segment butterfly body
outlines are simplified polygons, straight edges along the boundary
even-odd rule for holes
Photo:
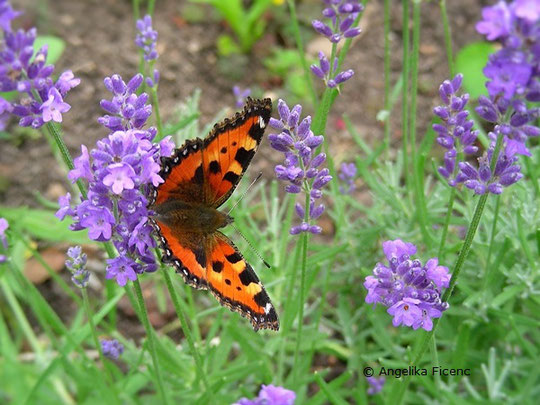
[[[182,232],[188,232],[199,233],[203,236],[207,236],[233,222],[233,218],[212,207],[205,204],[197,203],[184,202],[180,200],[170,200],[155,207],[156,217],[159,221]]]
[[[258,147],[271,114],[271,100],[249,100],[243,112],[216,125],[210,134],[204,139],[189,140],[168,158],[162,158],[162,169],[160,173],[165,182],[154,189],[150,207],[154,212],[151,222],[156,230],[164,253],[162,260],[174,266],[188,285],[198,289],[209,289],[221,304],[249,319],[255,330],[265,328],[277,330],[279,326],[277,315],[268,295],[251,266],[243,257],[231,240],[219,230],[234,221],[231,217],[218,209],[230,196],[247,168]]]

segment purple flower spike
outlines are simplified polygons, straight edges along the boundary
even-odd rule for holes
[[[506,2],[501,0],[495,5],[491,7],[485,7],[482,11],[483,20],[477,23],[476,28],[479,33],[486,35],[487,39],[491,41],[508,35],[511,30],[514,18],[511,11]]]
[[[113,360],[117,360],[124,351],[124,347],[118,340],[114,339],[111,340],[103,339],[100,342],[102,351],[104,356]]]
[[[58,122],[62,122],[62,113],[68,112],[71,107],[70,105],[64,102],[61,95],[57,89],[53,87],[49,90],[48,95],[48,99],[42,104],[40,108],[43,113],[43,121],[46,122],[53,121]]]
[[[368,392],[367,390],[368,395],[374,395],[381,391],[385,383],[385,378],[386,377],[382,376],[378,378],[376,377],[366,377],[367,382],[368,381],[369,385]]]
[[[473,167],[470,163],[459,162],[459,173],[456,179],[457,182],[462,183],[477,194],[482,194],[489,192],[496,194],[501,194],[503,188],[515,183],[521,179],[523,175],[520,171],[520,167],[517,163],[518,158],[504,142],[496,160],[494,172],[491,171],[493,157],[496,141],[493,140],[488,150],[483,156],[478,159],[479,163],[478,168]]]
[[[0,264],[4,263],[7,261],[8,257],[3,253],[7,252],[8,246],[8,244],[6,234],[6,230],[7,230],[9,226],[8,221],[4,218],[0,218]]]
[[[317,32],[326,37],[333,43],[338,43],[344,38],[352,38],[358,36],[361,31],[358,27],[353,26],[359,12],[363,11],[363,7],[358,0],[337,0],[333,1],[325,2],[328,7],[324,9],[322,13],[325,18],[330,19],[327,23],[317,20],[312,20],[312,26]],[[319,65],[313,64],[310,68],[314,75],[320,79],[322,79],[327,87],[334,88],[351,78],[354,73],[351,69],[341,72],[337,72],[337,56],[332,67],[323,52],[319,52]]]
[[[246,398],[242,398],[232,405],[294,405],[295,400],[296,396],[295,392],[287,389],[283,387],[271,385],[262,385],[258,397],[252,400]]]
[[[145,61],[151,61],[157,59],[158,55],[156,48],[156,44],[158,36],[158,32],[153,29],[152,24],[152,19],[150,15],[145,15],[143,19],[137,20],[136,25],[137,31],[135,42],[137,46],[143,50]]]
[[[448,308],[448,304],[441,302],[441,289],[449,287],[450,275],[446,267],[438,265],[437,258],[429,259],[424,267],[420,260],[411,258],[416,252],[416,246],[398,239],[393,241],[387,241],[383,243],[383,249],[389,264],[377,263],[372,276],[367,276],[364,285],[368,292],[365,302],[375,304],[380,303],[388,308],[387,312],[393,316],[393,326],[405,325],[414,329],[422,328],[428,331],[433,327],[432,319],[441,317],[443,312]]]
[[[345,183],[345,185],[340,185],[340,192],[343,194],[349,194],[355,190],[355,181],[357,170],[355,163],[342,163],[340,167],[340,171],[338,176],[341,181]]]
[[[71,278],[73,282],[77,287],[81,288],[85,288],[88,282],[90,274],[88,270],[86,269],[87,255],[82,252],[82,248],[78,246],[68,248],[67,255],[70,258],[64,263],[68,269],[72,274]]]
[[[455,179],[456,175],[455,171],[457,154],[476,154],[477,148],[473,145],[477,137],[477,131],[473,130],[473,121],[468,119],[468,113],[465,109],[469,99],[469,94],[464,94],[458,97],[457,92],[460,88],[463,76],[459,73],[451,80],[446,80],[439,86],[439,93],[444,104],[433,109],[433,113],[443,122],[440,124],[433,124],[433,130],[438,133],[437,143],[447,150],[444,161],[445,165],[438,169],[439,173],[448,180],[449,185],[454,186],[456,182]]]
[[[291,234],[296,235],[304,232],[319,233],[323,230],[312,223],[323,213],[325,207],[321,204],[315,209],[315,200],[322,197],[322,189],[332,178],[329,174],[328,169],[319,169],[326,157],[323,153],[314,156],[314,151],[323,141],[323,137],[314,135],[310,128],[311,124],[311,117],[300,118],[302,107],[297,105],[290,109],[284,101],[280,99],[278,105],[279,120],[272,118],[269,126],[281,131],[279,134],[269,134],[270,145],[276,150],[283,153],[285,158],[284,164],[275,166],[275,172],[278,179],[287,183],[285,190],[291,194],[303,193],[310,196],[309,208],[296,203],[295,210],[301,221],[301,225],[293,226],[290,230]],[[304,221],[306,210],[308,211],[309,223]]]
[[[236,107],[238,108],[242,107],[245,103],[245,99],[249,96],[251,95],[251,89],[247,88],[243,90],[241,90],[239,86],[234,86],[233,88],[233,92],[236,102]]]
[[[477,30],[486,36],[488,40],[499,40],[503,46],[495,53],[491,55],[485,68],[484,73],[488,79],[486,85],[489,97],[480,97],[478,106],[476,110],[481,117],[488,121],[496,124],[494,132],[496,138],[499,134],[504,136],[506,145],[518,154],[530,156],[530,152],[525,145],[528,138],[531,134],[530,128],[539,129],[535,124],[540,113],[540,109],[536,106],[529,106],[526,101],[540,101],[540,71],[538,67],[538,52],[540,41],[540,30],[538,29],[540,20],[540,3],[536,0],[516,0],[509,4],[502,0],[493,6],[484,8],[482,13],[483,19],[477,25]],[[501,189],[493,186],[494,191]],[[522,145],[518,147],[514,142]]]
[[[115,279],[118,284],[124,285],[130,280],[135,280],[139,273],[153,271],[157,268],[152,250],[155,246],[148,217],[150,213],[147,208],[149,197],[148,193],[151,185],[156,186],[164,180],[159,176],[161,156],[170,156],[174,147],[169,136],[158,143],[153,142],[156,132],[155,128],[143,129],[152,107],[146,104],[149,98],[143,93],[137,96],[135,92],[142,83],[143,75],[135,75],[126,85],[120,76],[114,75],[105,80],[105,85],[113,94],[112,100],[101,100],[102,107],[116,116],[106,116],[99,119],[110,131],[109,135],[98,142],[95,148],[90,151],[83,145],[81,156],[75,159],[75,167],[68,175],[71,181],[83,180],[88,183],[88,198],[84,200],[75,208],[71,208],[69,194],[59,200],[60,208],[56,215],[61,219],[69,215],[75,220],[71,227],[75,230],[88,229],[88,234],[91,239],[101,241],[112,241],[119,253],[118,257],[109,260],[106,270],[106,278]]]
[[[54,71],[54,65],[47,65],[47,44],[34,53],[34,44],[37,34],[36,29],[32,27],[29,31],[19,30],[15,32],[11,30],[11,21],[20,15],[20,12],[14,11],[7,0],[1,0],[0,5],[0,27],[2,31],[0,49],[0,92],[14,92],[19,93],[8,101],[2,97],[0,104],[0,126],[5,126],[5,122],[11,114],[19,117],[19,125],[25,127],[39,128],[49,121],[62,122],[62,114],[70,110],[70,105],[64,102],[64,98],[70,90],[80,84],[80,79],[75,78],[70,70],[63,72],[55,83],[51,77]]]

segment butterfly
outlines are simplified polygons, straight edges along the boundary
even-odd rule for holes
[[[245,172],[261,141],[265,129],[270,119],[272,104],[270,99],[256,100],[248,98],[244,109],[233,117],[217,124],[205,139],[198,138],[186,141],[183,146],[175,150],[171,157],[162,157],[160,175],[164,182],[152,190],[150,208],[154,213],[150,220],[156,232],[163,252],[162,261],[173,266],[187,284],[197,289],[209,289],[221,304],[249,319],[255,331],[259,329],[279,329],[278,317],[269,297],[250,264],[245,259],[230,239],[218,230],[233,222],[233,218],[218,209],[231,195]]]

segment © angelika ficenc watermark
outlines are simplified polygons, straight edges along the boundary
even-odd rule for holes
[[[423,368],[414,366],[410,366],[406,368],[396,368],[382,367],[377,371],[368,366],[363,369],[363,373],[365,377],[382,376],[400,378],[403,376],[436,376],[434,375],[443,376],[471,376],[471,369],[467,368],[446,368],[438,366],[435,366],[427,368]]]

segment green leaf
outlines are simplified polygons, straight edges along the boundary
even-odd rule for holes
[[[29,234],[38,239],[59,242],[63,241],[78,244],[88,243],[89,240],[86,232],[75,232],[68,229],[71,222],[67,218],[63,221],[59,221],[51,211],[31,209],[26,207],[18,208],[0,207],[0,217],[4,217],[11,223],[16,224],[21,231]]]
[[[42,46],[47,45],[48,49],[47,64],[53,64],[57,62],[61,56],[65,48],[65,41],[58,37],[52,36],[43,36],[39,35],[36,39],[34,43],[34,50],[37,52]]]
[[[489,55],[495,52],[496,48],[493,44],[486,42],[475,42],[467,45],[460,50],[456,56],[456,71],[464,75],[463,84],[464,89],[469,93],[472,99],[476,99],[481,95],[487,95],[487,91],[485,87],[486,78],[483,73],[483,69],[487,63]]]
[[[223,56],[228,56],[232,54],[236,54],[241,53],[241,49],[231,36],[227,35],[220,35],[217,40],[217,44],[218,53]]]

